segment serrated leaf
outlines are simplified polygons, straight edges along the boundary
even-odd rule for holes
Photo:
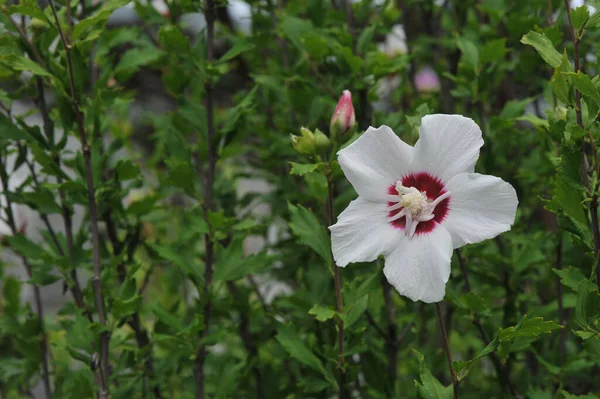
[[[419,371],[421,383],[415,382],[419,396],[421,399],[451,399],[453,394],[453,390],[452,386],[446,387],[436,378],[432,374],[426,365],[424,360],[424,356],[414,349],[413,350],[417,355],[420,364]]]
[[[578,269],[571,266],[563,269],[552,269],[560,278],[562,284],[567,287],[575,291],[578,291],[579,284],[583,281],[587,281],[590,285],[590,287],[593,287],[593,283],[587,279],[587,277]]]
[[[232,48],[231,48],[221,57],[217,61],[217,63],[223,63],[228,61],[236,57],[242,53],[250,50],[255,47],[253,43],[247,38],[243,38],[236,41]]]
[[[498,334],[498,341],[502,343],[511,341],[519,337],[527,337],[525,338],[537,337],[542,334],[547,334],[557,329],[563,328],[564,327],[551,321],[544,321],[542,317],[529,318],[525,314],[521,321],[515,326],[504,329],[500,328]]]
[[[465,38],[457,38],[457,45],[461,52],[463,61],[474,71],[477,72],[479,63],[479,51],[475,43]]]
[[[568,73],[568,74],[577,90],[581,92],[582,95],[589,97],[594,100],[596,104],[600,105],[600,94],[597,87],[593,84],[591,80],[587,75],[580,71],[576,73]]]
[[[277,341],[280,343],[291,356],[312,369],[324,375],[327,375],[325,368],[320,360],[304,342],[297,334],[295,330],[290,326],[285,326],[283,325],[278,328],[278,332],[276,336]]]
[[[18,71],[25,71],[30,72],[35,75],[39,76],[54,77],[37,63],[30,59],[25,57],[11,54],[0,56],[0,62],[6,65],[11,69]]]
[[[485,347],[473,358],[467,361],[460,361],[454,362],[453,366],[457,375],[458,380],[460,381],[465,378],[468,374],[471,368],[477,361],[491,353],[496,350],[499,344],[498,340],[494,339]]]
[[[163,48],[171,52],[187,52],[190,46],[189,44],[189,40],[181,31],[177,26],[171,25],[164,25],[160,27],[159,34],[159,40]]]
[[[8,15],[17,14],[24,15],[39,19],[43,21],[50,22],[40,7],[35,0],[20,0],[19,4],[8,7]]]
[[[504,38],[489,41],[484,44],[480,52],[480,62],[483,63],[490,62],[499,61],[503,59],[506,51],[506,39]]]
[[[290,171],[291,176],[292,175],[297,175],[302,176],[308,173],[314,172],[320,168],[325,164],[323,163],[302,164],[291,162],[290,163],[292,167]]]
[[[119,180],[122,181],[130,180],[136,178],[140,175],[140,169],[139,165],[135,164],[130,160],[119,160],[115,168],[116,173]]]
[[[72,36],[72,42],[76,43],[80,37],[82,37],[84,33],[92,28],[102,28],[114,10],[128,4],[131,0],[111,0],[109,1],[105,1],[102,7],[92,15],[80,21],[73,27]]]
[[[314,305],[309,311],[308,313],[315,316],[316,319],[323,322],[332,318],[335,316],[335,310],[330,308],[324,307],[320,305]]]
[[[377,27],[377,25],[372,25],[362,30],[362,31],[358,39],[357,44],[357,50],[359,54],[363,53],[367,50],[368,46],[372,41],[375,30]]]
[[[589,18],[589,11],[586,5],[581,6],[571,10],[570,16],[573,27],[576,31],[580,31],[586,24]]]
[[[217,254],[218,257],[214,267],[214,281],[234,281],[256,272],[269,266],[271,263],[269,258],[265,252],[261,252],[255,255],[244,257],[243,250],[243,237],[237,237],[225,248],[220,248]]]
[[[42,257],[45,253],[44,249],[38,245],[21,234],[6,236],[5,238],[11,248],[18,253],[30,259],[38,259]]]
[[[316,217],[313,212],[301,206],[295,206],[288,203],[288,207],[291,215],[291,219],[289,225],[293,232],[299,239],[301,243],[310,247],[318,254],[329,264],[331,263],[331,249],[329,235],[323,226]]]
[[[533,46],[541,57],[543,58],[545,62],[552,66],[552,67],[557,68],[561,65],[562,56],[554,47],[551,41],[545,34],[531,31],[524,35],[521,40],[521,43]]]

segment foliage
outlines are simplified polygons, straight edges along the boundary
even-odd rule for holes
[[[465,247],[454,258],[443,311],[461,397],[596,398],[600,393],[600,264],[600,235],[598,223],[600,76],[596,57],[600,40],[600,13],[583,6],[566,12],[564,1],[364,1],[248,0],[250,33],[236,29],[226,11],[227,1],[167,0],[168,13],[160,13],[145,1],[47,1],[0,2],[0,157],[2,237],[0,272],[0,398],[50,397],[91,399],[103,390],[103,378],[111,398],[205,397],[218,398],[349,398],[451,398],[452,386],[434,307],[399,296],[383,277],[381,260],[334,269],[327,228],[356,195],[336,161],[335,153],[371,126],[389,125],[405,142],[416,142],[421,116],[430,113],[460,113],[480,124],[485,141],[477,171],[502,177],[516,188],[521,203],[513,230],[493,240]],[[329,135],[330,120],[340,95],[346,89],[352,92],[358,125],[339,138]],[[200,12],[217,16],[215,38],[203,27],[198,35],[187,25]],[[381,45],[396,24],[404,24],[408,52]],[[114,11],[127,4],[139,17],[138,24],[115,27],[109,20]],[[428,65],[440,79],[439,86],[425,89],[419,83],[419,71]],[[163,100],[158,110],[143,100],[157,91]],[[298,153],[289,134],[310,142]],[[334,282],[341,275],[338,299]]]

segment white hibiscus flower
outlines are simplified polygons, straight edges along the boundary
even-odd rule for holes
[[[356,141],[338,153],[339,161],[344,173],[359,195],[339,216],[336,224],[330,227],[332,235],[332,251],[337,265],[344,268],[348,263],[374,261],[380,254],[385,256],[384,275],[399,293],[413,300],[430,303],[441,301],[445,294],[445,285],[449,278],[452,252],[454,248],[492,238],[510,229],[514,221],[518,202],[515,190],[511,185],[496,177],[474,173],[474,169],[483,141],[481,131],[474,121],[460,115],[440,115],[424,116],[420,129],[420,137],[414,147],[405,143],[388,127],[370,128]]]

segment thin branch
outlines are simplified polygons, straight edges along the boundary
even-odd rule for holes
[[[387,342],[390,338],[382,328],[381,328],[373,317],[371,313],[367,310],[365,314],[369,323],[373,326],[379,335]]]
[[[249,362],[255,361],[258,357],[258,349],[250,332],[249,319],[246,313],[240,311],[240,321],[238,329],[240,337],[249,356]],[[262,376],[260,368],[255,363],[252,367],[252,372],[254,376],[256,388],[256,399],[265,399],[264,390],[262,380]],[[228,289],[234,299],[238,297],[238,292],[234,282],[230,281],[227,284]]]
[[[396,314],[392,299],[392,287],[385,276],[382,279],[382,284],[385,306],[388,322],[388,335],[390,338],[387,344],[387,353],[388,361],[387,365],[388,371],[388,377],[391,381],[395,381],[397,376],[398,353],[399,345],[396,323]]]
[[[264,297],[260,291],[259,287],[253,275],[251,274],[247,276],[247,279],[252,286],[259,300],[264,311],[267,313],[269,312],[269,307]]]
[[[79,132],[83,153],[88,196],[88,205],[89,209],[94,273],[93,280],[96,306],[100,324],[105,328],[107,327],[101,278],[100,241],[98,227],[98,212],[95,194],[91,148],[88,142],[83,116],[78,100],[75,87],[74,74],[71,56],[71,48],[70,39],[63,32],[55,7],[54,0],[50,0],[49,2],[59,32],[60,38],[65,50],[72,103]],[[110,332],[106,329],[100,335],[100,399],[109,399],[109,385],[108,381],[110,372],[109,355]],[[67,0],[66,6],[70,9],[70,1]],[[71,23],[69,19],[69,27]]]
[[[206,221],[210,212],[214,210],[213,197],[215,170],[217,159],[215,151],[215,136],[213,90],[212,82],[206,78],[205,89],[207,120],[207,169],[205,177],[203,210]],[[205,236],[205,262],[204,283],[202,297],[204,304],[203,312],[204,322],[204,327],[201,334],[201,340],[207,337],[209,333],[212,309],[211,290],[213,275],[213,242],[211,236],[208,232]],[[206,21],[206,32],[207,62],[211,64],[214,60],[214,26],[216,14],[214,0],[204,0],[204,13]],[[207,352],[206,344],[202,343],[197,351],[195,369],[196,391],[196,399],[205,399],[205,377],[204,368]],[[200,162],[196,167],[200,167]]]
[[[596,189],[593,190],[590,206],[591,220],[594,245],[594,253],[596,261],[595,268],[596,272],[597,284],[600,285],[600,228],[598,218],[598,197]],[[580,39],[579,34],[573,26],[571,18],[571,10],[569,0],[564,0],[567,12],[568,20],[574,45],[574,73],[580,72],[580,53],[579,49]],[[576,112],[577,122],[581,128],[585,130],[582,118],[581,99],[581,94],[579,90],[575,89]],[[582,147],[583,157],[583,168],[584,182],[587,189],[590,189],[588,174],[588,161],[585,152],[585,147]],[[598,161],[597,149],[592,134],[588,131],[589,140],[592,148],[596,171],[597,176],[599,174],[597,169],[600,165]]]
[[[18,32],[20,37],[25,43],[34,56],[36,60],[39,64],[41,66],[47,71],[47,67],[41,55],[37,49],[32,43],[27,36],[23,29],[9,16],[8,19]]]
[[[338,358],[339,380],[339,398],[344,399],[349,397],[346,386],[345,358],[344,357],[344,322],[341,317],[337,317],[338,335]],[[329,225],[333,225],[335,217],[334,208],[334,196],[331,164],[327,164],[326,175],[327,179],[328,193],[327,212]],[[340,269],[337,265],[333,264],[334,281],[336,301],[336,310],[339,314],[343,314],[342,282],[341,281]]]
[[[453,364],[451,352],[449,346],[448,337],[444,320],[443,314],[441,309],[440,302],[435,303],[441,333],[443,338],[444,349],[446,353],[447,358],[452,380],[453,390],[453,398],[458,399],[458,387],[459,383],[457,379],[456,374],[453,368]]]
[[[500,359],[494,350],[491,354],[492,361],[497,373],[500,377],[503,390],[508,389],[514,398],[520,398],[510,380],[508,371],[505,368]],[[456,249],[455,251],[463,276],[467,293],[471,293],[471,287],[466,264],[459,249]],[[473,323],[477,328],[481,339],[486,347],[489,345],[490,341],[481,323],[479,316],[477,312],[473,312]]]
[[[48,399],[52,398],[52,394],[50,382],[48,361],[49,351],[45,329],[43,308],[39,286],[32,283],[34,293],[34,297],[36,312],[38,319],[41,335],[40,348],[42,363],[42,375],[45,397]],[[6,196],[6,210],[8,224],[14,236],[19,235],[20,233],[15,221],[12,206],[12,202],[9,196]],[[8,192],[9,182],[8,173],[5,165],[0,156],[0,178],[2,185],[4,191]],[[21,254],[21,258],[25,267],[29,280],[33,277],[32,267],[26,256]]]
[[[558,275],[557,274],[556,279],[557,299],[558,307],[559,322],[563,327],[567,325],[563,303],[563,289],[562,284]],[[563,365],[565,356],[565,343],[567,328],[562,328],[559,333],[559,343],[558,347],[559,355],[559,365]],[[561,271],[562,267],[562,236],[559,232],[557,239],[556,252],[556,269]]]

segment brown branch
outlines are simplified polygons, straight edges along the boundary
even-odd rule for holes
[[[339,398],[342,399],[349,398],[349,394],[346,387],[346,378],[344,352],[344,322],[342,318],[338,316],[337,318],[338,334],[338,358],[339,380]],[[333,225],[335,220],[334,205],[334,196],[331,163],[327,164],[326,174],[328,190],[327,212],[329,225]],[[337,265],[333,264],[334,279],[336,303],[336,311],[341,315],[343,312],[342,285],[340,271],[340,269]]]
[[[497,373],[500,377],[503,390],[508,389],[511,394],[514,398],[520,398],[510,380],[509,374],[503,365],[499,357],[495,351],[491,351],[491,355],[492,361]],[[463,276],[467,293],[471,293],[471,287],[465,261],[459,249],[456,249],[455,251]],[[490,341],[481,323],[479,316],[477,312],[473,312],[473,323],[478,329],[481,339],[485,346],[489,345]]]
[[[563,303],[563,289],[561,281],[559,276],[556,276],[556,282],[557,296],[558,308],[559,322],[563,327],[567,325]],[[562,328],[559,333],[559,343],[558,347],[559,353],[559,365],[563,365],[565,356],[565,343],[567,328]],[[562,267],[562,236],[559,232],[557,239],[558,241],[556,247],[556,269],[561,271]]]
[[[453,388],[453,398],[458,399],[458,387],[459,383],[455,372],[453,368],[453,364],[451,352],[449,346],[448,337],[446,329],[443,315],[440,304],[441,302],[435,303],[441,334],[443,339],[444,349],[446,353],[447,359],[449,365],[451,376]]]
[[[254,341],[250,332],[249,319],[246,313],[240,311],[240,321],[238,329],[240,337],[245,348],[248,353],[250,363],[258,358],[258,349]],[[252,365],[252,372],[254,376],[256,388],[256,399],[265,399],[264,390],[262,380],[261,369],[256,365]],[[228,280],[227,286],[230,293],[234,299],[238,296],[238,292],[234,282]]]
[[[16,23],[10,16],[8,19],[18,32],[20,37],[25,43],[34,56],[39,65],[43,67],[47,71],[47,67],[41,55],[37,49],[32,43],[27,36],[23,29],[18,25]]]
[[[92,155],[85,128],[82,111],[78,102],[75,86],[73,67],[71,57],[71,48],[70,39],[63,32],[55,7],[54,0],[49,1],[59,33],[60,38],[65,50],[72,104],[82,146],[88,195],[88,205],[89,209],[94,273],[93,281],[96,306],[100,324],[105,328],[107,327],[101,278],[100,241],[98,227],[98,214],[93,177]],[[100,335],[100,390],[99,395],[101,399],[109,399],[109,385],[108,381],[110,372],[109,355],[110,332],[106,329]],[[70,9],[70,0],[66,1],[66,8]],[[69,19],[69,32],[71,22]]]
[[[36,284],[32,284],[33,288],[36,313],[38,318],[39,326],[41,334],[40,347],[42,362],[42,377],[45,396],[47,399],[52,398],[52,394],[50,382],[48,361],[49,351],[45,329],[43,308],[39,286]],[[16,224],[12,208],[12,202],[9,196],[6,196],[6,209],[8,224],[14,236],[21,234]],[[8,173],[5,165],[0,156],[0,177],[4,191],[8,193],[9,182]],[[29,279],[33,277],[32,267],[25,255],[20,254]]]
[[[387,365],[388,371],[388,377],[391,381],[395,381],[397,376],[397,368],[399,344],[396,323],[396,315],[394,306],[392,300],[392,287],[384,276],[382,279],[382,284],[384,299],[388,322],[388,335],[390,338],[387,344],[387,353],[388,361]]]
[[[387,342],[390,338],[385,331],[381,328],[373,317],[371,313],[367,310],[365,314],[369,323],[370,324],[374,327],[378,334]]]
[[[208,164],[205,177],[203,210],[206,221],[210,212],[214,210],[213,197],[213,187],[217,157],[215,153],[215,136],[213,90],[212,82],[207,77],[205,85],[207,120],[207,160]],[[201,334],[201,341],[208,336],[212,309],[211,290],[213,275],[213,242],[210,232],[205,235],[205,260],[204,283],[202,297],[204,304],[203,312],[204,322],[204,327]],[[214,60],[214,24],[216,16],[214,0],[204,0],[204,13],[206,21],[206,32],[207,62],[211,64]],[[196,355],[195,373],[196,387],[196,399],[205,399],[205,377],[204,368],[207,352],[206,344],[201,343]],[[200,162],[196,167],[200,167]]]
[[[594,188],[590,205],[591,220],[594,246],[594,253],[596,261],[595,268],[596,272],[597,284],[600,285],[600,229],[598,219],[598,200],[597,189]],[[580,71],[580,53],[579,49],[580,39],[579,34],[573,26],[571,18],[571,10],[569,0],[564,0],[569,24],[574,46],[574,72],[577,73]],[[581,128],[585,130],[582,119],[581,98],[581,93],[575,87],[576,114],[577,122]],[[588,161],[585,152],[585,147],[582,147],[583,157],[583,173],[585,186],[589,191],[590,185],[588,175]],[[599,173],[598,169],[600,165],[598,161],[597,149],[592,134],[588,131],[589,140],[592,148],[596,171],[597,176]]]

